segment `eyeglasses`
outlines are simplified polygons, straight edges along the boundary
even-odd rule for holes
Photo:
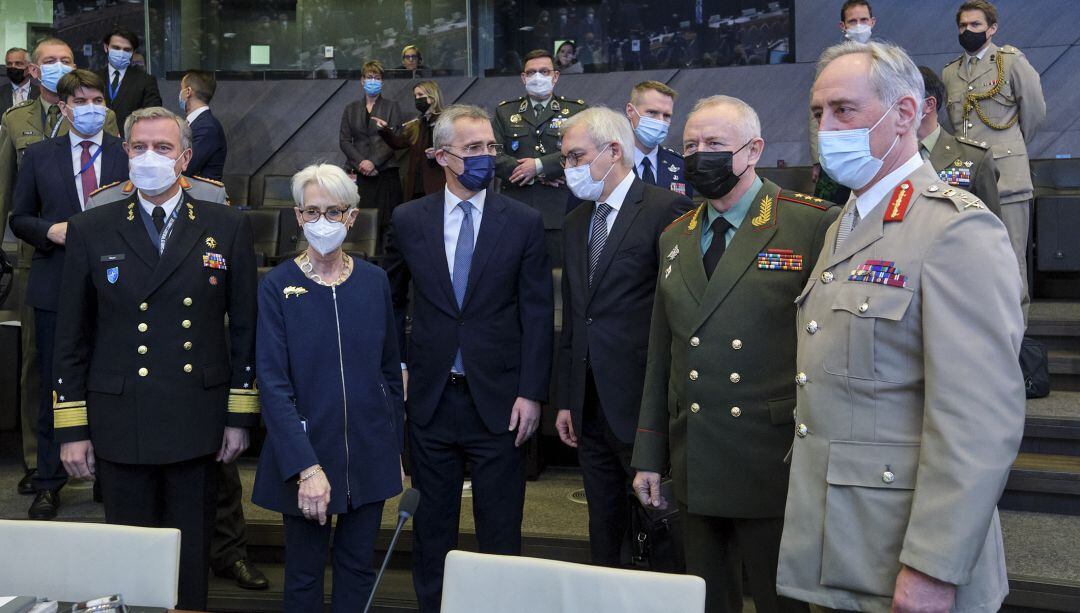
[[[445,149],[457,149],[466,154],[462,157],[470,157],[476,155],[481,155],[485,154],[496,155],[500,154],[504,149],[503,145],[498,143],[492,143],[490,144],[472,144],[464,146],[455,146],[449,145],[442,148]]]
[[[320,217],[324,217],[329,221],[335,223],[342,223],[348,211],[347,209],[333,208],[329,209],[324,212],[316,208],[312,207],[301,210],[301,217],[306,222],[312,223],[318,221]]]
[[[569,155],[560,155],[559,160],[563,169],[575,167],[581,164],[583,159],[587,154],[586,152],[577,153],[572,151]],[[594,158],[594,159],[607,150],[608,146],[606,146],[598,152]]]
[[[532,77],[539,74],[545,77],[551,76],[555,72],[549,69],[545,68],[546,69],[534,70],[526,70],[524,73],[526,77]]]
[[[405,54],[407,55],[403,55],[403,59],[410,60],[415,60],[419,59],[419,55],[413,54]]]

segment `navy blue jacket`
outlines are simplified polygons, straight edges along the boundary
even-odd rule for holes
[[[671,149],[661,146],[657,153],[657,166],[656,171],[657,186],[691,198],[694,190],[685,177],[685,162],[683,156]]]
[[[57,311],[65,256],[65,246],[55,244],[47,238],[48,228],[57,223],[64,222],[82,211],[76,186],[72,160],[72,146],[67,134],[27,146],[20,165],[13,198],[13,208],[10,224],[14,235],[35,248],[25,298],[27,306],[50,311]],[[97,185],[104,185],[128,179],[128,160],[120,139],[104,133],[102,143],[100,174]]]
[[[393,497],[401,492],[400,457],[403,441],[404,413],[399,355],[389,287],[383,270],[354,258],[354,270],[348,279],[332,289],[309,280],[292,260],[283,261],[266,275],[259,286],[256,343],[256,366],[264,420],[268,436],[261,453],[251,500],[262,507],[286,514],[301,515],[297,507],[297,474],[316,463],[321,465],[331,486],[330,514],[347,512],[347,497],[351,498],[352,508]]]
[[[506,432],[516,397],[543,402],[547,400],[553,349],[553,284],[545,246],[543,221],[539,212],[519,202],[488,190],[462,309],[457,306],[445,253],[443,226],[445,192],[441,191],[401,205],[394,209],[384,262],[391,284],[400,340],[409,370],[408,417],[421,427],[432,419],[460,346],[470,392],[485,425],[493,433]],[[405,316],[408,306],[410,280],[413,287],[412,327],[405,352]]]
[[[221,124],[209,109],[203,112],[191,123],[193,155],[185,172],[188,176],[196,176],[221,181],[227,154],[227,145],[225,133]]]

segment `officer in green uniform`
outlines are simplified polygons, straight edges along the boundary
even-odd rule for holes
[[[193,199],[206,202],[231,205],[223,183],[213,180],[195,176],[191,177],[184,175],[179,178],[179,184],[182,190]],[[87,209],[117,201],[129,199],[136,189],[132,181],[122,181],[101,187],[92,193],[86,205]]]
[[[496,108],[493,125],[496,139],[504,146],[497,159],[496,175],[501,181],[501,193],[537,209],[541,212],[546,230],[561,230],[571,192],[565,187],[560,159],[560,127],[566,119],[587,107],[583,100],[569,100],[552,94],[559,77],[550,52],[543,50],[535,50],[525,55],[522,76],[528,95],[503,102]],[[549,257],[556,267],[561,260],[561,244],[548,244]]]
[[[741,611],[743,567],[758,611],[806,611],[806,605],[776,595],[775,581],[788,478],[785,456],[791,445],[796,386],[792,374],[796,345],[794,301],[820,254],[826,232],[839,210],[823,200],[787,191],[757,176],[755,167],[763,151],[760,122],[752,107],[727,95],[700,99],[687,119],[684,136],[688,180],[707,202],[674,222],[660,237],[659,275],[652,318],[642,404],[632,461],[635,470],[634,489],[643,505],[659,508],[677,502],[683,521],[687,572],[706,579],[706,612]],[[666,501],[660,496],[660,473],[670,466],[676,501]]]
[[[74,56],[69,46],[59,39],[49,38],[38,43],[33,52],[27,70],[32,77],[39,82],[39,96],[9,108],[0,119],[0,228],[7,227],[19,162],[26,147],[47,138],[67,135],[70,125],[61,117],[58,105],[59,99],[55,91],[60,78],[75,68]],[[27,472],[19,484],[19,494],[34,494],[30,481],[36,462],[36,415],[40,406],[38,360],[33,330],[33,309],[22,307],[20,314],[22,341],[22,359],[20,405],[24,462]],[[16,282],[24,287],[29,271],[33,248],[20,240],[18,260],[16,266]],[[118,137],[116,115],[109,109],[103,131]]]

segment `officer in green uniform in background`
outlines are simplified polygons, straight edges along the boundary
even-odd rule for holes
[[[496,175],[501,181],[501,193],[539,210],[542,214],[546,230],[561,230],[571,192],[565,187],[560,159],[560,127],[566,119],[587,107],[583,100],[572,101],[552,94],[560,73],[555,70],[552,53],[540,49],[529,52],[525,57],[521,77],[528,95],[514,100],[504,101],[496,108],[493,124],[496,139],[504,146],[497,159]],[[548,251],[553,267],[561,264],[561,242],[549,240]]]
[[[39,83],[39,97],[25,101],[8,109],[0,120],[0,229],[7,227],[7,219],[11,209],[15,181],[23,151],[30,145],[51,137],[67,135],[70,125],[61,117],[56,90],[60,78],[75,68],[74,54],[66,43],[56,38],[48,38],[37,43],[26,71]],[[33,330],[33,310],[20,305],[20,314],[22,341],[22,360],[20,404],[23,453],[26,473],[18,485],[19,494],[30,495],[35,493],[31,485],[31,478],[36,466],[36,416],[40,405],[38,359]],[[33,248],[20,240],[15,279],[23,289],[29,272]],[[109,109],[103,131],[115,137],[119,134],[115,114]]]

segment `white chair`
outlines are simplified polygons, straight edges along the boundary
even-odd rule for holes
[[[0,595],[42,596],[55,600],[78,602],[106,595],[121,594],[126,605],[172,608],[176,605],[181,534],[177,529],[147,528],[101,524],[37,521],[0,521],[0,590]]]
[[[616,569],[523,557],[490,555],[451,550],[446,559],[441,613],[460,613],[511,612],[518,613],[605,613],[703,613],[706,587],[703,579],[694,576]]]

